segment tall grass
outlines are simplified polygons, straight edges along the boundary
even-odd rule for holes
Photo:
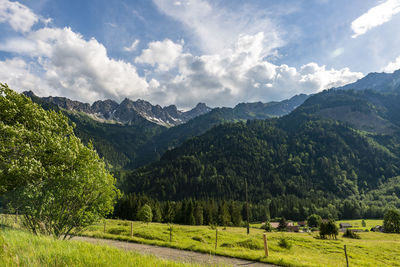
[[[125,266],[147,266],[151,267],[156,266],[172,266],[176,267],[193,266],[200,266],[162,260],[152,256],[145,256],[135,253],[129,252],[114,248],[75,241],[67,241],[55,240],[51,237],[35,236],[25,231],[7,228],[3,228],[0,232],[0,266],[25,266],[29,267],[56,266],[74,266],[79,267],[94,266],[98,267]]]

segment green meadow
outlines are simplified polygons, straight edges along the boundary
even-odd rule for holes
[[[344,266],[346,262],[343,248],[346,244],[349,258],[350,266],[400,266],[400,235],[370,232],[359,232],[361,239],[353,239],[343,238],[341,232],[336,240],[323,240],[316,238],[319,233],[287,233],[275,232],[267,233],[269,252],[269,257],[264,256],[263,236],[265,232],[261,229],[251,228],[248,236],[245,228],[236,227],[218,227],[218,239],[217,246],[215,250],[216,228],[206,226],[194,226],[172,225],[172,239],[170,243],[170,236],[169,225],[157,223],[150,223],[132,222],[133,233],[131,237],[131,222],[119,220],[106,220],[106,229],[104,233],[104,222],[91,226],[82,234],[88,236],[112,239],[170,247],[210,254],[216,254],[277,264],[284,266]],[[366,220],[367,228],[383,221]],[[290,244],[286,248],[279,245],[283,238]],[[347,221],[356,225],[357,220]],[[361,219],[358,224],[361,228]]]
[[[107,267],[116,266],[140,266],[149,267],[160,266],[183,267],[193,267],[198,265],[185,264],[159,259],[153,256],[146,256],[110,247],[90,244],[85,242],[56,240],[50,237],[41,236],[37,236],[21,230],[8,228],[3,228],[0,232],[0,266],[21,266],[32,267],[55,266],[72,266],[81,267],[94,266],[98,267],[102,266]]]

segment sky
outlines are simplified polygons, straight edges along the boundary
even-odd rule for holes
[[[202,101],[211,107],[224,106],[232,107],[241,102],[266,102],[283,100],[301,93],[310,94],[356,81],[371,72],[392,72],[400,68],[400,0],[250,0],[29,0],[11,1],[0,0],[0,82],[5,83],[18,92],[29,90],[40,96],[62,96],[89,103],[99,100],[112,99],[119,102],[125,98],[146,100],[162,106],[176,104],[181,110],[190,108]]]

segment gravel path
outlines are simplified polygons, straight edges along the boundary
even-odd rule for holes
[[[83,241],[98,244],[106,245],[116,247],[122,249],[134,251],[143,254],[149,254],[154,255],[161,258],[174,261],[198,264],[215,265],[220,265],[254,267],[276,267],[276,265],[273,265],[256,262],[234,258],[226,257],[222,256],[218,256],[183,250],[149,245],[134,243],[113,240],[107,239],[103,239],[87,237],[76,236],[72,238],[72,240]]]

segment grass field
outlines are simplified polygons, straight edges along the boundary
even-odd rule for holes
[[[39,237],[23,231],[7,228],[0,230],[0,266],[25,266],[29,267],[56,266],[74,266],[79,267],[94,266],[98,267],[103,266],[146,266],[151,267],[158,266],[189,267],[198,266],[162,260],[151,256],[145,256],[105,246],[95,245],[83,242],[55,240],[49,237]]]
[[[369,232],[358,233],[362,239],[351,239],[343,238],[341,232],[337,240],[326,240],[316,239],[317,233],[281,233],[275,232],[267,233],[270,254],[268,258],[264,257],[263,240],[263,230],[252,228],[250,235],[246,235],[246,228],[229,227],[225,228],[218,227],[218,245],[215,251],[215,242],[216,230],[206,226],[193,226],[173,225],[173,231],[172,242],[169,242],[169,234],[168,225],[156,223],[145,224],[138,222],[133,222],[133,237],[130,236],[130,229],[131,221],[107,220],[105,234],[103,223],[89,227],[83,234],[89,236],[129,241],[178,248],[182,249],[229,256],[272,263],[284,266],[345,266],[345,260],[343,247],[346,243],[350,266],[400,266],[400,235]],[[282,238],[286,239],[291,245],[290,249],[284,248],[278,245]],[[382,221],[374,221],[366,220],[368,228]],[[361,227],[361,219],[358,223]],[[356,221],[351,221],[355,225]]]

